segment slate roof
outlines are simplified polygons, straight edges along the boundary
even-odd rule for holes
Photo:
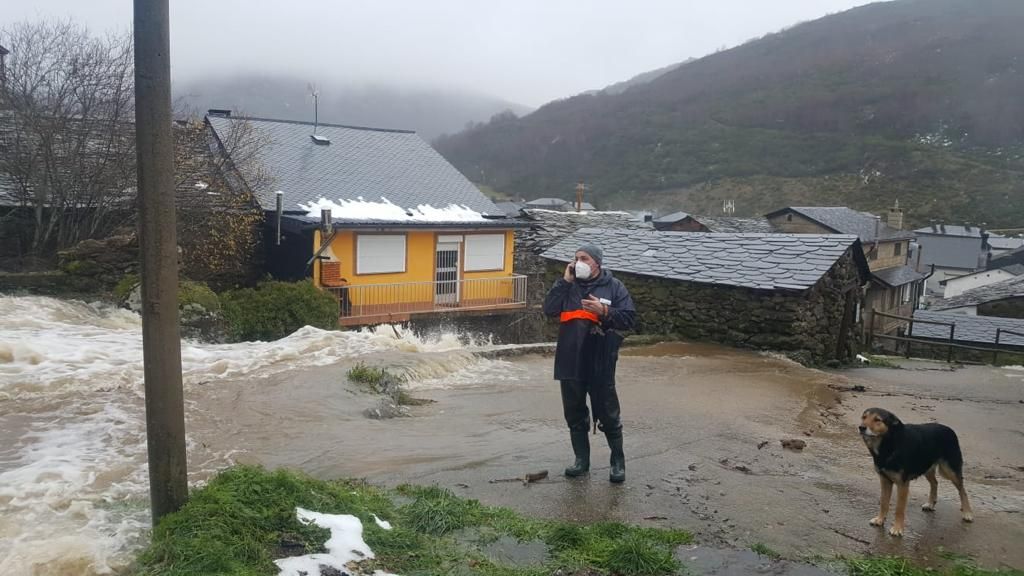
[[[935,310],[944,310],[963,307],[975,306],[989,302],[997,301],[1015,297],[1024,297],[1024,276],[1018,276],[1006,280],[972,289],[950,298],[934,301],[931,308]]]
[[[995,343],[997,329],[1009,330],[1020,333],[1024,333],[1024,320],[1010,318],[968,315],[952,312],[945,312],[929,310],[917,310],[914,314],[914,319],[941,322],[947,322],[955,324],[954,333],[954,340],[964,342],[991,344]],[[949,327],[944,325],[920,324],[914,324],[912,333],[914,337],[948,340],[949,336]],[[1024,337],[1007,334],[1001,334],[999,340],[1001,345],[1005,344],[1017,346],[1024,346]]]
[[[994,234],[990,234],[987,241],[992,248],[1000,250],[1014,250],[1024,246],[1024,238],[1016,237],[1010,237]]]
[[[1021,247],[1002,254],[993,258],[987,262],[987,269],[991,269],[1004,268],[1016,264],[1024,264],[1024,247]]]
[[[653,222],[660,223],[674,223],[682,220],[690,216],[687,212],[678,211],[653,219]]]
[[[766,214],[767,218],[790,210],[817,222],[839,234],[850,234],[858,236],[862,242],[873,242],[879,240],[913,239],[916,235],[909,231],[898,230],[889,227],[883,222],[878,223],[875,215],[865,212],[856,211],[847,207],[788,207]],[[876,225],[878,232],[876,239]]]
[[[769,290],[789,290],[802,291],[815,285],[847,251],[859,241],[853,235],[733,234],[585,228],[562,240],[542,254],[544,258],[566,263],[573,258],[577,247],[584,242],[595,243],[604,250],[604,267],[614,271],[691,282]]]
[[[522,231],[517,238],[517,245],[538,254],[546,250],[564,238],[571,235],[581,228],[598,228],[653,231],[651,222],[644,222],[625,212],[564,212],[534,209],[525,209],[523,213],[523,219],[530,224],[530,229]]]
[[[980,239],[983,231],[980,227],[974,226],[951,225],[943,224],[933,224],[933,225],[916,229],[915,232],[919,234],[926,234],[978,238]]]
[[[525,207],[525,204],[520,202],[503,201],[495,203],[496,207],[507,217],[517,217],[520,215],[520,211]]]
[[[900,266],[871,272],[873,277],[891,287],[897,287],[924,279],[926,275],[917,271],[911,266]]]
[[[568,204],[568,201],[560,198],[539,198],[526,202],[526,206],[534,208],[556,208]]]
[[[777,231],[766,218],[750,218],[718,216],[693,216],[694,220],[698,221],[706,227],[712,232],[727,233],[772,233]]]
[[[293,121],[208,115],[207,119],[215,132],[222,137],[230,132],[233,122],[246,121],[269,138],[269,144],[260,151],[260,161],[274,179],[273,188],[254,191],[264,210],[275,210],[275,190],[285,191],[285,211],[303,212],[298,204],[316,201],[321,197],[334,201],[339,199],[354,200],[362,196],[366,201],[377,202],[383,197],[395,204],[408,209],[425,203],[440,209],[451,204],[461,205],[490,216],[503,216],[496,206],[415,132],[366,128],[320,123],[316,133],[331,140],[329,145],[316,144],[311,140],[312,124]]]

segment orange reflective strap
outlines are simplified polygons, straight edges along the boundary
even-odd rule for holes
[[[560,322],[563,323],[569,322],[573,320],[581,319],[588,320],[595,323],[600,324],[599,318],[595,313],[582,309],[579,310],[567,311],[561,313],[560,318]]]

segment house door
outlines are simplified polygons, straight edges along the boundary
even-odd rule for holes
[[[459,279],[459,264],[460,244],[456,242],[439,242],[436,247],[435,264],[435,303],[445,305],[456,305],[459,301],[460,292]]]

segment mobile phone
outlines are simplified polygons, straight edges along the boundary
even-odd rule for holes
[[[576,274],[575,269],[575,262],[572,262],[569,268],[570,272],[570,273],[574,278]]]

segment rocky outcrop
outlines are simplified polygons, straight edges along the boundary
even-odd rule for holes
[[[94,279],[104,285],[112,286],[128,274],[138,273],[139,247],[137,236],[133,234],[125,234],[98,240],[94,239],[86,240],[68,249],[58,253],[58,268],[68,275]]]

